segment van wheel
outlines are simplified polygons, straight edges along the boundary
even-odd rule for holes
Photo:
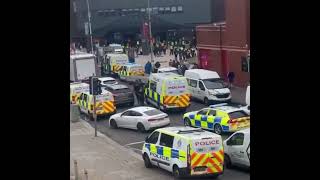
[[[191,128],[191,123],[189,118],[185,117],[187,118],[184,118],[184,125],[186,126],[190,126]]]
[[[138,123],[137,126],[138,131],[142,133],[145,132],[145,128],[143,124],[142,123]]]
[[[153,167],[147,154],[145,153],[144,152],[143,157],[144,163],[146,168],[152,168]]]
[[[173,173],[174,179],[180,179],[181,177],[181,172],[177,165],[174,165],[173,168]]]
[[[224,159],[225,157],[224,162],[224,167],[229,168],[229,170],[232,166],[231,160],[229,156],[226,154],[225,155]]]
[[[111,127],[115,129],[119,128],[118,127],[116,121],[113,119],[111,119],[110,122]]]
[[[208,98],[204,98],[204,104],[208,106],[210,105],[209,102]]]
[[[219,134],[217,135],[221,135],[222,131],[222,129],[220,125],[219,124],[215,124],[214,127],[214,133]]]

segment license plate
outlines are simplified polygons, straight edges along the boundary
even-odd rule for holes
[[[206,171],[207,167],[206,166],[202,166],[200,167],[196,167],[194,168],[194,172],[205,171]]]

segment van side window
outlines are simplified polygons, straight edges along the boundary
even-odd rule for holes
[[[197,87],[197,80],[188,79],[188,85],[195,88]]]
[[[151,137],[150,135],[146,141],[146,143],[156,144],[158,140],[159,134],[158,130],[157,132],[156,130],[152,135],[151,133]]]
[[[200,111],[196,114],[202,115],[206,115],[208,111],[208,109],[204,109]]]
[[[244,139],[244,134],[242,133],[239,133],[235,134],[235,135],[231,137],[230,142],[231,140],[231,145],[243,145]]]
[[[150,81],[150,89],[155,92],[156,92],[156,83],[154,81]]]
[[[201,90],[205,90],[205,88],[202,82],[200,80],[199,83],[199,87]]]
[[[173,136],[162,133],[161,132],[160,143],[161,146],[165,146],[171,148],[172,148],[173,144],[174,137]]]
[[[213,116],[216,116],[216,110],[210,110],[208,115],[211,116],[209,115]]]

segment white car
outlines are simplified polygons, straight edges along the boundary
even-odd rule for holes
[[[119,83],[113,78],[111,77],[100,77],[102,78],[97,78],[101,81],[101,85],[103,86],[110,85],[115,85]]]
[[[223,142],[224,147],[225,159],[225,164],[227,168],[234,166],[250,167],[250,128],[246,128],[248,129],[241,130],[234,133],[228,138]]]
[[[109,122],[109,126],[113,128],[117,128],[119,127],[132,129],[136,129],[141,132],[147,131],[148,130],[166,126],[170,124],[170,121],[167,114],[157,109],[151,107],[143,106],[139,106],[141,107],[137,107],[129,109],[121,113],[117,113],[117,114],[111,116]]]

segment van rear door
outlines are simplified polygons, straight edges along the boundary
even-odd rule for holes
[[[216,137],[211,137],[199,139],[196,139],[192,140],[192,147],[190,152],[191,158],[191,175],[194,174],[205,174],[218,173],[223,171],[223,149],[221,136],[214,136]]]

